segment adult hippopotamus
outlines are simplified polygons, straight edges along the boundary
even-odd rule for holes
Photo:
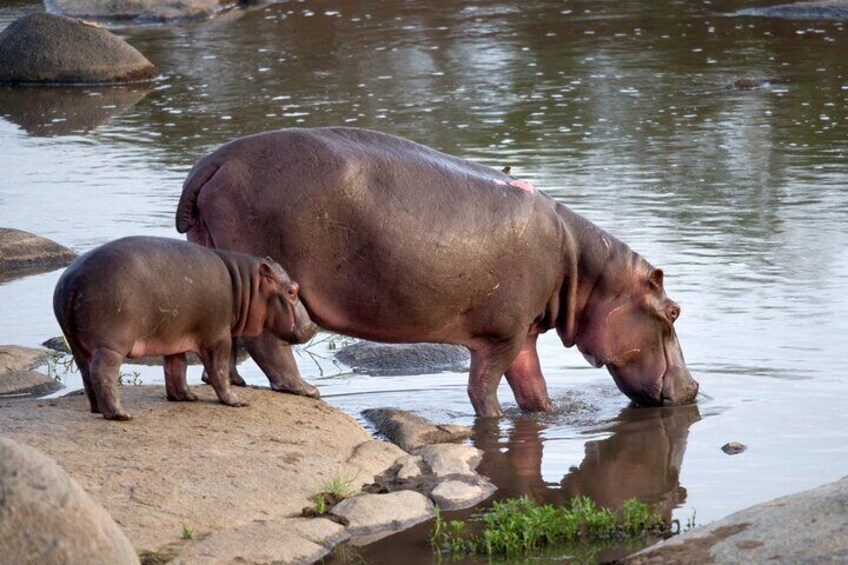
[[[536,350],[537,335],[555,327],[565,347],[576,345],[591,364],[608,368],[619,388],[639,405],[690,403],[699,387],[688,373],[673,325],[681,310],[663,291],[663,273],[619,241],[529,184],[498,171],[459,159],[405,139],[373,131],[348,128],[282,129],[237,139],[199,160],[186,178],[176,215],[176,229],[202,245],[275,257],[302,285],[305,306],[318,325],[339,333],[385,342],[443,342],[464,345],[472,352],[468,393],[478,416],[495,416],[501,413],[495,390],[504,373],[520,407],[527,411],[545,411],[550,405]],[[290,390],[311,395],[314,391],[301,380],[289,349],[266,334],[248,341],[247,349],[262,368]]]
[[[117,387],[120,367],[125,357],[134,358],[150,355],[163,355],[167,398],[174,401],[192,401],[198,398],[187,388],[185,351],[198,351],[220,401],[231,406],[244,405],[230,389],[229,375],[235,368],[235,357],[231,351],[234,336],[255,336],[265,332],[291,344],[309,340],[316,328],[299,299],[299,287],[278,264],[271,260],[220,250],[210,250],[201,246],[172,239],[148,237],[128,237],[108,243],[77,258],[60,277],[54,293],[54,312],[81,373],[92,413],[101,413],[106,419],[127,420],[131,418],[122,408]]]

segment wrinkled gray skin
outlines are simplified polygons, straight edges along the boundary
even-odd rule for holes
[[[607,367],[621,390],[640,405],[692,403],[699,387],[686,368],[673,326],[681,309],[663,293],[663,274],[621,242],[547,196],[501,172],[461,160],[404,139],[372,131],[348,128],[284,129],[234,140],[199,161],[187,177],[177,212],[177,230],[205,246],[272,256],[302,284],[304,303],[316,323],[335,332],[383,342],[443,342],[464,345],[472,352],[468,393],[478,416],[496,416],[501,413],[495,389],[504,374],[521,409],[540,412],[551,407],[536,350],[537,335],[555,327],[565,347],[576,346],[593,365]],[[258,364],[286,388],[303,393],[306,389],[287,346],[267,335],[247,341],[247,348]]]
[[[108,243],[77,258],[60,277],[54,293],[54,312],[80,369],[92,412],[102,414],[105,419],[130,420],[130,415],[122,409],[118,391],[119,371],[125,357],[134,358],[150,355],[163,355],[167,397],[171,401],[193,401],[198,398],[187,387],[185,351],[197,351],[200,356],[219,399],[228,406],[245,406],[230,388],[230,375],[235,369],[235,357],[232,351],[234,336],[255,336],[264,332],[288,343],[300,343],[309,339],[316,329],[299,299],[299,287],[278,264],[271,260],[232,252],[212,250],[190,243],[167,238],[129,237]]]

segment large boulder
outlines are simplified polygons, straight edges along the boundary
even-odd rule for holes
[[[809,563],[847,563],[848,557],[848,476],[838,481],[814,489],[780,498],[751,507],[648,548],[630,557],[622,562],[632,565],[727,563],[763,563],[786,564]]]
[[[45,349],[29,348],[11,345],[2,345],[0,349],[0,401],[4,398],[26,396],[40,396],[51,393],[64,387],[60,383],[45,375],[32,370],[34,368],[45,363],[51,356]]]
[[[461,371],[467,369],[470,358],[468,351],[463,347],[455,345],[428,343],[398,344],[389,344],[366,341],[359,341],[338,351],[335,356],[337,360],[349,366],[357,373],[376,375],[413,375],[435,373],[446,371]]]
[[[68,264],[77,256],[73,251],[55,242],[21,230],[0,227],[0,281],[12,278],[12,274],[23,273],[36,269],[58,268]]]
[[[73,479],[52,460],[33,449],[6,438],[0,438],[0,546],[2,550],[1,562],[8,563],[49,563],[134,564],[139,562],[135,550],[125,535],[105,510],[94,502]]]
[[[99,20],[150,22],[165,22],[175,20],[201,20],[210,18],[218,12],[247,2],[247,0],[45,0],[48,10],[68,16]]]
[[[739,16],[746,16],[765,17],[800,20],[848,20],[848,0],[823,0],[821,1],[808,1],[774,5],[770,6],[748,8],[737,11],[732,15]]]
[[[0,33],[0,83],[23,84],[72,84],[119,83],[152,79],[156,71],[155,66],[143,55],[123,40],[99,26],[79,20],[51,14],[39,13],[21,17]]]

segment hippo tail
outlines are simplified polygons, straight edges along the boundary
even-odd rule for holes
[[[199,215],[198,200],[201,191],[205,185],[218,171],[222,167],[221,163],[202,161],[192,169],[183,185],[182,193],[176,210],[176,228],[179,233],[187,233],[194,227],[198,220]]]

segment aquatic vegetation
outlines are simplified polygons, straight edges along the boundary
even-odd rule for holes
[[[526,496],[496,502],[478,517],[483,529],[477,534],[468,534],[469,525],[461,520],[446,521],[437,513],[429,541],[434,551],[454,556],[485,555],[490,558],[495,557],[515,558],[551,545],[587,540],[619,540],[626,541],[650,534],[661,534],[668,531],[669,525],[662,517],[662,504],[650,505],[631,499],[626,501],[617,513],[607,508],[600,508],[588,497],[574,498],[568,505],[558,508],[548,504],[539,505]]]

